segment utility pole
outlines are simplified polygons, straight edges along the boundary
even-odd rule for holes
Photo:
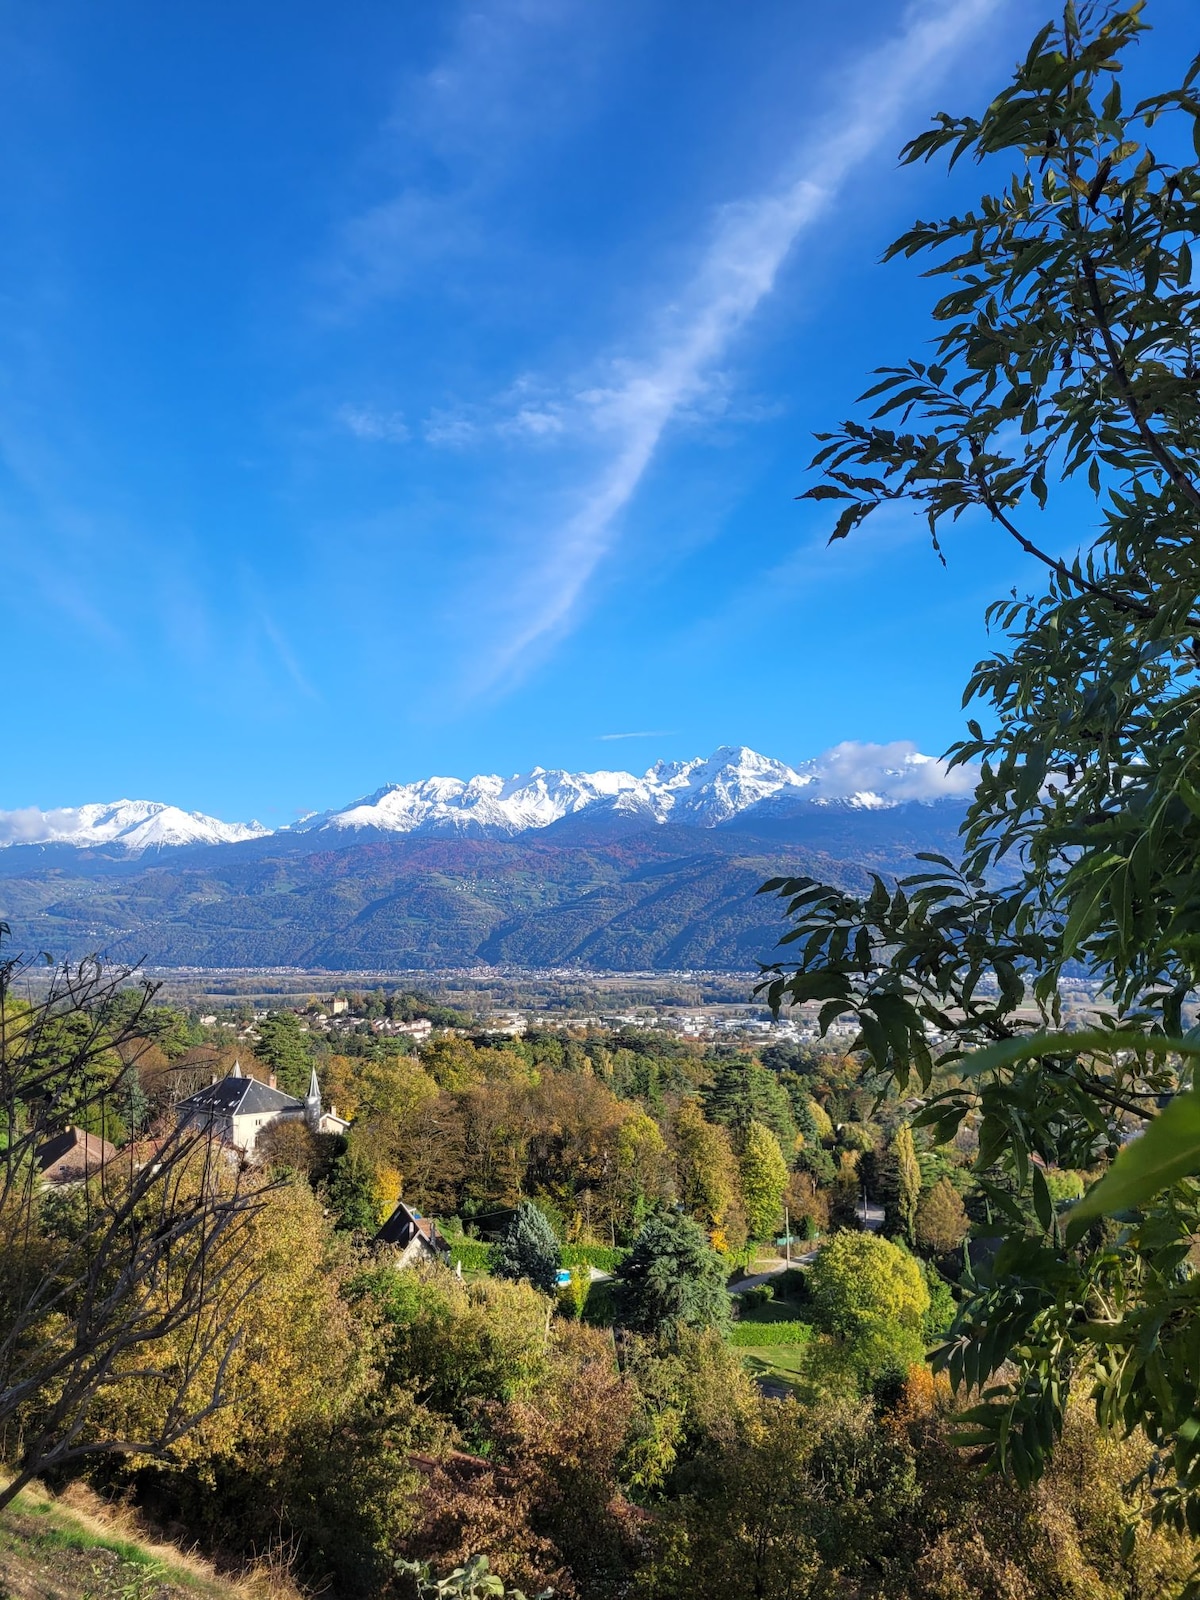
[[[787,1206],[785,1204],[785,1260],[790,1266],[790,1218]]]

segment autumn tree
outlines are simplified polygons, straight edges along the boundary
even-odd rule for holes
[[[967,1214],[961,1197],[948,1178],[942,1177],[920,1201],[915,1221],[914,1241],[920,1248],[935,1254],[945,1254],[957,1249],[966,1236],[969,1224]]]
[[[741,1188],[748,1226],[752,1238],[765,1239],[773,1236],[782,1219],[782,1204],[789,1177],[788,1168],[775,1134],[760,1122],[752,1120],[746,1131],[744,1146],[739,1165]]]
[[[830,1189],[830,1220],[836,1228],[853,1228],[858,1226],[861,1195],[861,1180],[859,1172],[859,1155],[846,1149],[840,1153]]]
[[[2,1508],[37,1474],[97,1454],[135,1453],[153,1457],[171,1449],[224,1402],[228,1360],[237,1343],[236,1317],[253,1283],[243,1247],[257,1201],[241,1176],[231,1172],[207,1130],[165,1127],[151,1161],[141,1161],[132,1146],[98,1168],[69,1200],[55,1205],[38,1182],[38,1154],[49,1138],[93,1111],[104,1124],[104,1105],[120,1101],[137,1053],[134,1046],[142,1008],[151,1002],[155,987],[143,983],[131,1001],[123,995],[135,975],[127,969],[106,970],[93,960],[52,970],[40,999],[24,999],[15,990],[25,966],[13,957],[0,963],[0,1425],[18,1443],[17,1469],[0,1490]],[[162,1400],[150,1421],[98,1438],[91,1423],[98,1408],[149,1384]]]
[[[656,1506],[651,1528],[654,1594],[665,1600],[726,1600],[729,1595],[753,1595],[762,1600],[817,1600],[849,1594],[900,1600],[973,1600],[977,1597],[1087,1596],[1087,1600],[1184,1600],[1195,1546],[1185,1538],[1151,1531],[1145,1518],[1130,1519],[1145,1503],[1145,1491],[1129,1489],[1152,1456],[1144,1437],[1107,1438],[1083,1405],[1069,1411],[1058,1456],[1042,1484],[1029,1488],[967,1469],[937,1397],[906,1381],[900,1405],[882,1414],[878,1403],[834,1398],[802,1407],[767,1403],[757,1424],[733,1429],[701,1449],[687,1471],[688,1492]]]
[[[397,1273],[387,1266],[367,1271],[352,1286],[352,1296],[368,1306],[381,1329],[384,1373],[390,1393],[414,1388],[421,1401],[477,1436],[481,1422],[480,1403],[505,1403],[532,1391],[546,1367],[547,1301],[527,1283],[488,1278],[466,1283],[442,1266],[432,1265]]]
[[[837,1334],[850,1338],[872,1321],[884,1319],[918,1332],[930,1299],[917,1260],[897,1245],[872,1233],[840,1232],[822,1247],[808,1272],[809,1295],[825,1327]]]
[[[497,1574],[520,1584],[524,1593],[552,1591],[563,1597],[619,1592],[629,1585],[638,1547],[633,1521],[622,1501],[618,1469],[628,1417],[635,1397],[632,1385],[615,1369],[610,1339],[597,1330],[560,1322],[547,1341],[544,1360],[534,1385],[489,1409],[495,1452],[489,1459],[451,1457],[440,1463],[423,1498],[424,1519],[406,1546],[421,1558],[436,1552],[441,1569],[468,1560],[475,1551],[487,1550]]]
[[[617,1130],[614,1167],[611,1185],[612,1200],[610,1212],[615,1227],[617,1222],[636,1233],[654,1205],[674,1198],[674,1175],[670,1152],[658,1124],[641,1108],[627,1107]]]
[[[808,1172],[799,1169],[790,1175],[785,1197],[793,1231],[801,1230],[805,1237],[813,1237],[828,1230],[830,1218],[830,1203],[828,1191],[819,1186]]]
[[[737,1167],[727,1133],[706,1121],[700,1103],[689,1097],[681,1101],[673,1126],[679,1200],[687,1212],[702,1223],[711,1235],[719,1234],[727,1239],[726,1224],[733,1208],[737,1191]]]

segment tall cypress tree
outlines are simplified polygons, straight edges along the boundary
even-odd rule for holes
[[[905,1238],[912,1243],[921,1191],[921,1173],[916,1154],[911,1128],[906,1121],[897,1127],[891,1146],[896,1217]]]
[[[756,1120],[750,1123],[739,1164],[743,1201],[751,1238],[765,1239],[771,1236],[782,1220],[782,1202],[788,1179],[788,1168],[777,1139],[769,1128]]]

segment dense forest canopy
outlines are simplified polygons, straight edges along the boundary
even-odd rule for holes
[[[968,1239],[987,1252],[1001,1170],[973,1171],[978,1145],[969,1126],[946,1148],[910,1125],[910,1104],[838,1050],[786,1041],[755,1048],[682,1040],[660,1030],[568,1027],[501,1039],[472,1031],[452,1012],[423,1042],[371,1032],[370,1018],[436,1013],[418,994],[347,995],[362,1031],[322,1031],[327,1002],[209,1024],[128,986],[103,992],[93,1007],[62,1006],[58,1035],[88,1031],[94,1109],[121,1107],[107,1134],[125,1152],[147,1147],[194,1090],[231,1069],[302,1088],[315,1066],[324,1095],[353,1119],[344,1137],[285,1122],[268,1129],[244,1178],[255,1201],[237,1238],[213,1244],[212,1269],[236,1261],[254,1286],[191,1372],[192,1392],[221,1398],[160,1453],[127,1444],[162,1432],[175,1402],[162,1381],[137,1376],[100,1388],[87,1407],[72,1471],[170,1521],[236,1568],[285,1527],[296,1546],[292,1580],[375,1597],[485,1551],[503,1580],[571,1595],[728,1593],[730,1585],[778,1596],[817,1595],[848,1580],[880,1595],[954,1596],[964,1580],[1032,1596],[1080,1571],[1091,1595],[1182,1591],[1192,1547],[1139,1522],[1124,1546],[1125,1481],[1150,1460],[1146,1440],[1107,1441],[1083,1411],[1070,1412],[1058,1462],[1039,1488],[995,1490],[975,1481],[950,1442],[952,1398],[925,1368],[924,1349],[953,1319]],[[34,1207],[40,1258],[50,1269],[88,1238],[87,1215],[114,1202],[113,1178],[41,1192]],[[374,1236],[399,1196],[438,1223],[450,1257],[399,1274]],[[786,1217],[794,1255],[815,1261],[739,1291],[738,1278],[775,1254]],[[185,1324],[165,1332],[155,1370],[177,1365],[193,1336]],[[1090,1174],[1048,1172],[1067,1206]],[[863,1196],[883,1214],[879,1232],[857,1232]],[[50,1402],[49,1392],[25,1403],[26,1429]]]

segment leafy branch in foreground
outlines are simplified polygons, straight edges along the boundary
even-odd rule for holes
[[[762,987],[773,1005],[819,1001],[822,1026],[851,1015],[870,1066],[920,1098],[914,1121],[946,1140],[962,1129],[978,1137],[978,1169],[1003,1241],[992,1265],[971,1281],[957,1326],[936,1357],[958,1383],[984,1389],[967,1437],[986,1459],[1027,1481],[1039,1472],[1061,1429],[1071,1386],[1089,1384],[1104,1421],[1146,1430],[1161,1452],[1153,1476],[1159,1514],[1200,1533],[1200,1430],[1192,1416],[1200,1375],[1200,1284],[1188,1256],[1200,1228],[1200,1142],[1185,1003],[1200,978],[1200,300],[1191,254],[1200,223],[1200,164],[1163,155],[1200,153],[1199,57],[1176,86],[1124,109],[1121,61],[1145,28],[1142,3],[1065,6],[1061,23],[1040,31],[1012,81],[979,118],[944,115],[905,149],[904,160],[1011,160],[1012,179],[963,215],[914,225],[887,254],[924,260],[941,288],[932,357],[882,369],[865,397],[870,414],[821,437],[811,499],[844,502],[831,538],[845,538],[883,504],[905,501],[925,516],[938,555],[948,528],[991,522],[1047,571],[1044,592],[997,601],[987,621],[1004,642],[974,669],[963,700],[987,708],[949,755],[952,764],[979,763],[979,782],[963,828],[964,862],[925,856],[925,871],[859,898],[800,877],[763,885],[786,900],[795,957],[767,968]],[[1099,510],[1096,535],[1071,558],[1048,514],[1054,486],[1070,480]],[[1067,971],[1092,977],[1109,1003],[1086,1035],[1061,1032],[1060,981]],[[1045,1165],[1097,1168],[1113,1163],[1064,1229],[1043,1174]]]
[[[400,1559],[394,1563],[396,1572],[413,1579],[422,1600],[479,1600],[483,1597],[493,1597],[497,1600],[525,1600],[524,1594],[518,1589],[508,1589],[499,1575],[491,1571],[488,1557],[479,1554],[440,1579],[434,1575],[430,1563]],[[549,1588],[536,1596],[534,1600],[548,1600],[554,1591]]]

